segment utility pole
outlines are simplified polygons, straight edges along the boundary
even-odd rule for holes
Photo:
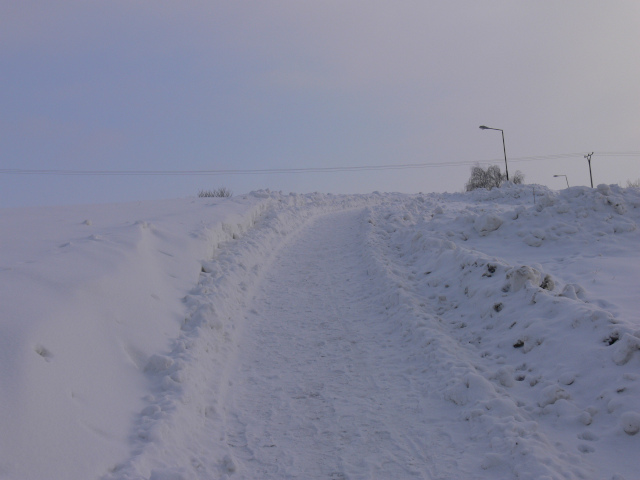
[[[590,152],[592,153],[589,153],[584,156],[588,161],[590,176],[591,184],[591,188],[593,188],[593,182],[591,166],[591,158],[594,153],[595,152]]]

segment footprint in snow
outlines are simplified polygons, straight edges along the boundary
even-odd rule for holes
[[[576,448],[582,453],[593,453],[595,450],[595,448],[589,445],[585,444],[581,444]]]

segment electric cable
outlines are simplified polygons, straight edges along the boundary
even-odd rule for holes
[[[222,169],[200,170],[78,170],[56,169],[0,169],[0,175],[39,175],[80,176],[180,176],[253,175],[315,173],[352,172],[395,170],[426,168],[437,168],[458,166],[488,165],[504,161],[502,158],[483,160],[466,160],[458,161],[378,165],[318,167],[291,167],[255,169]],[[528,162],[550,160],[576,158],[583,157],[583,153],[566,153],[509,158],[510,163]],[[640,152],[597,152],[596,156],[640,157]]]

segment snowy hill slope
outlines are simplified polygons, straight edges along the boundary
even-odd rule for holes
[[[638,350],[640,346],[639,289],[638,193],[602,186],[596,192],[580,187],[559,193],[547,192],[532,205],[523,204],[524,188],[515,188],[472,195],[480,201],[474,204],[467,197],[418,198],[394,211],[371,212],[374,259],[394,259],[385,263],[382,273],[398,286],[397,317],[430,361],[441,366],[432,383],[443,397],[460,408],[460,418],[468,422],[473,435],[481,435],[489,446],[480,466],[506,478],[611,478],[616,471],[625,472],[632,479],[639,464],[634,454],[640,428]]]
[[[2,432],[0,439],[0,471],[8,478],[94,478],[107,468],[109,460],[127,455],[131,416],[140,409],[147,386],[141,372],[149,356],[165,349],[170,338],[174,337],[184,311],[180,299],[197,280],[202,258],[210,257],[217,244],[248,228],[264,207],[263,202],[235,199],[220,206],[211,201],[186,200],[133,204],[52,208],[6,209],[0,216],[2,236],[0,268],[2,299],[0,306],[0,365]]]
[[[0,215],[0,343],[0,478],[120,479],[257,478],[385,478],[545,478],[635,478],[640,437],[640,281],[640,191],[613,186],[577,187],[556,193],[537,186],[535,204],[531,186],[509,186],[502,189],[461,194],[284,195],[266,191],[228,199],[189,199],[135,204],[1,210]]]

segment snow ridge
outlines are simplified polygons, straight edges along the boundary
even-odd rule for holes
[[[475,250],[492,236],[502,235],[492,242],[504,246],[521,239],[527,246],[540,248],[550,243],[589,244],[592,237],[614,236],[606,242],[631,245],[637,241],[638,193],[601,185],[595,192],[580,187],[559,194],[545,193],[536,204],[509,209],[480,202],[521,198],[522,190],[509,189],[501,196],[480,192],[476,209],[468,204],[457,212],[443,197],[419,197],[394,209],[372,208],[369,219],[372,274],[388,281],[379,289],[389,295],[389,309],[424,358],[434,385],[442,385],[438,394],[459,408],[459,417],[469,423],[473,436],[468,439],[458,439],[460,443],[489,445],[478,467],[493,475],[515,478],[593,478],[595,474],[610,475],[615,474],[591,463],[587,455],[602,449],[605,457],[622,448],[630,452],[637,446],[638,414],[638,348],[640,337],[637,325],[607,310],[611,305],[588,294],[585,287],[544,271],[540,264],[519,264]],[[523,221],[529,233],[517,226]],[[446,216],[444,208],[454,210]],[[448,231],[437,225],[446,223]],[[609,465],[624,470],[624,465]]]

